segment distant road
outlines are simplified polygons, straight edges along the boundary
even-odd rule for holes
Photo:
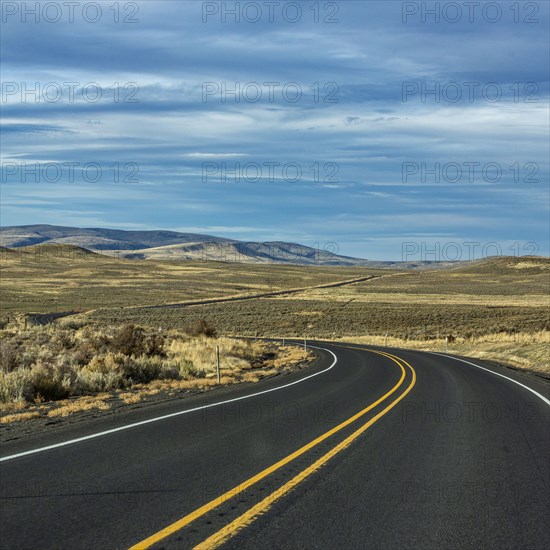
[[[389,276],[395,274],[386,274],[388,275],[368,276],[348,280],[329,283],[307,287],[251,294],[228,297],[224,297],[177,303],[148,306],[131,306],[132,308],[155,309],[168,307],[173,308],[191,306],[206,305],[216,303],[239,301],[277,296],[288,295],[304,292],[304,291],[340,287]]]
[[[60,312],[39,314],[29,314],[28,319],[32,324],[39,325],[45,325],[49,324],[58,319],[64,317],[76,314],[80,312],[74,311],[68,311],[64,312]]]
[[[0,542],[2,548],[215,548],[380,548],[550,548],[550,468],[549,382],[527,374],[491,367],[479,361],[419,352],[317,342],[319,361],[309,369],[256,384],[235,386],[105,417],[85,424],[70,423],[58,430],[4,443],[0,471],[2,480]]]
[[[248,300],[269,297],[295,294],[310,290],[340,287],[385,277],[405,274],[403,273],[367,276],[354,279],[329,283],[307,287],[260,293],[216,298],[157,305],[130,306],[126,309],[148,309],[171,308],[176,308],[205,305],[216,303],[230,302]],[[77,311],[62,312],[37,314],[28,315],[30,322],[37,325],[44,325],[49,324],[59,318],[77,314],[83,312]]]

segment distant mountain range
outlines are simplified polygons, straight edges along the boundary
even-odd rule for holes
[[[0,228],[0,246],[10,248],[18,248],[30,246],[59,244],[75,246],[98,253],[130,259],[180,260],[204,260],[249,263],[280,263],[304,265],[388,267],[412,268],[423,267],[443,267],[457,264],[437,262],[395,262],[370,260],[339,255],[327,250],[314,248],[294,243],[276,241],[270,242],[248,242],[208,235],[159,230],[143,231],[132,231],[98,228],[81,228],[47,225],[28,225],[24,226],[9,226]]]

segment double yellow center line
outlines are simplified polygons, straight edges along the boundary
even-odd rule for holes
[[[387,357],[397,364],[401,370],[401,377],[395,386],[380,398],[359,412],[286,457],[235,487],[161,530],[131,547],[131,550],[145,550],[188,525],[194,521],[263,479],[351,424],[366,414],[399,389],[404,383],[406,376],[405,365],[409,368],[412,375],[411,381],[407,389],[383,409],[349,436],[289,481],[227,525],[195,547],[202,550],[216,548],[234,536],[241,530],[252,523],[258,516],[264,513],[278,500],[316,471],[333,457],[346,448],[365,431],[389,411],[411,391],[416,382],[416,372],[409,363],[389,353],[361,348],[352,348],[375,353]]]

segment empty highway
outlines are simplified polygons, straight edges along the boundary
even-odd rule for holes
[[[228,387],[183,399],[145,407],[3,443],[0,469],[2,486],[0,543],[2,548],[242,548],[550,548],[550,407],[548,382],[535,376],[485,364],[479,361],[423,352],[374,348],[351,344],[313,342],[319,358],[310,369],[258,383]]]

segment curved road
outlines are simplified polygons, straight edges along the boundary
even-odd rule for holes
[[[94,422],[3,444],[0,470],[2,482],[0,540],[1,548],[212,548],[220,545],[226,548],[550,548],[550,477],[549,382],[527,374],[488,366],[479,361],[426,353],[317,342],[319,361],[308,370],[257,384],[228,388],[98,419]]]

